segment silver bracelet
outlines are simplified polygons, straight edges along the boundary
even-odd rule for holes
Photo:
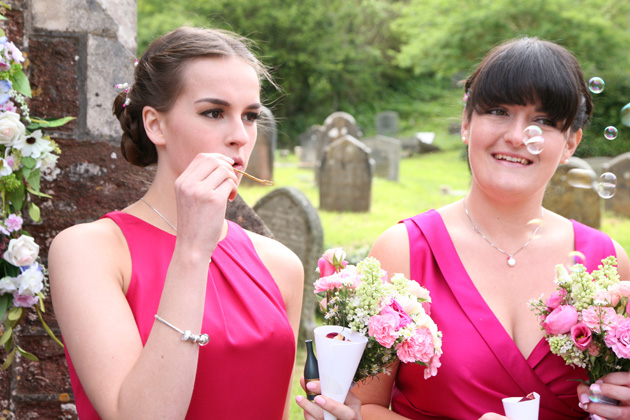
[[[203,334],[197,335],[193,334],[190,330],[183,331],[162,318],[157,314],[155,314],[155,319],[160,322],[173,329],[182,335],[181,341],[189,341],[194,344],[199,344],[200,346],[204,346],[208,344],[209,340],[208,334]]]

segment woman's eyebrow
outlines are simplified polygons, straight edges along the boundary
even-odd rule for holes
[[[210,103],[221,106],[225,107],[229,107],[231,104],[227,101],[221,99],[215,98],[202,98],[194,102],[197,103]],[[263,106],[259,103],[255,103],[253,104],[249,105],[245,108],[247,109],[259,109]]]

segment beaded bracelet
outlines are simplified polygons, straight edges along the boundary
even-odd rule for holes
[[[189,341],[194,344],[199,344],[200,346],[204,346],[208,344],[209,340],[208,334],[203,334],[197,335],[193,334],[190,330],[183,331],[160,317],[159,315],[155,314],[155,319],[173,329],[182,335],[181,341]]]

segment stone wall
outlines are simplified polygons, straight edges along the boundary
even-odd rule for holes
[[[32,116],[48,118],[75,116],[76,120],[60,128],[46,131],[63,149],[57,166],[62,171],[53,183],[42,182],[42,191],[53,195],[53,200],[40,200],[43,224],[26,226],[42,248],[41,254],[45,261],[50,240],[61,230],[76,223],[94,220],[108,210],[123,208],[142,194],[152,176],[151,170],[132,167],[121,158],[119,148],[119,127],[111,112],[111,105],[116,93],[113,84],[131,81],[136,47],[136,0],[8,0],[11,9],[2,13],[9,19],[0,23],[10,39],[26,54],[29,61],[26,71],[33,91],[30,107]],[[63,351],[46,334],[32,314],[16,334],[20,346],[33,351],[41,360],[37,363],[18,357],[8,371],[0,371],[0,419],[76,419],[76,414]],[[58,330],[48,299],[46,321],[58,334]]]

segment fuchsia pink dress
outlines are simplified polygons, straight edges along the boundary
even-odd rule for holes
[[[202,329],[210,338],[209,344],[200,348],[197,374],[193,393],[186,419],[281,419],[291,378],[295,353],[295,340],[287,317],[285,305],[278,286],[258,256],[250,239],[240,226],[229,221],[228,235],[218,243],[210,264]],[[147,341],[153,325],[168,268],[175,244],[176,237],[126,213],[112,212],[105,216],[117,223],[126,238],[132,258],[132,276],[126,297],[133,312],[143,344]],[[100,419],[87,398],[68,357],[69,367],[79,418],[83,420]],[[179,340],[180,336],[174,331],[172,340]]]
[[[414,420],[427,419],[477,419],[486,412],[504,414],[501,399],[505,397],[524,396],[533,391],[541,395],[539,420],[585,419],[588,415],[579,408],[576,390],[578,383],[570,379],[587,379],[586,372],[566,365],[562,358],[551,353],[547,343],[543,338],[526,360],[481,296],[464,269],[441,217],[437,211],[433,210],[403,221],[409,234],[411,262],[411,277],[430,290],[432,301],[431,315],[443,333],[443,355],[437,376],[423,380],[423,367],[412,364],[401,364],[394,386],[391,403],[393,411]],[[586,266],[590,273],[607,256],[616,255],[612,241],[607,235],[572,220],[575,237],[575,250],[580,251],[586,256]]]

